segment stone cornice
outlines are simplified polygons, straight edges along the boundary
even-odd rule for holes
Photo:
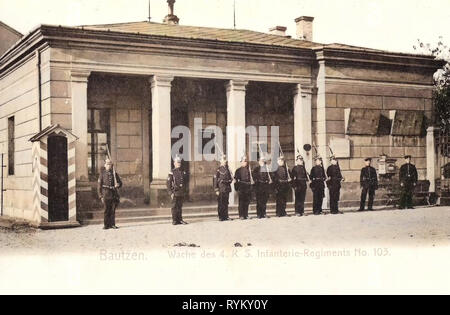
[[[247,86],[249,82],[248,80],[236,79],[232,79],[232,80],[225,84],[226,90],[227,92],[236,91],[246,91],[246,86]]]
[[[72,72],[70,73],[71,77],[71,82],[78,83],[87,83],[90,75],[91,73],[91,71],[85,70],[81,70],[75,69],[70,71]]]
[[[150,77],[149,81],[152,89],[158,87],[165,87],[169,88],[172,86],[171,83],[174,79],[174,76],[166,75],[157,75]]]
[[[73,68],[80,69],[85,69],[94,72],[101,73],[128,74],[144,76],[162,75],[178,77],[199,78],[205,78],[223,80],[229,80],[233,78],[241,80],[268,82],[279,82],[297,84],[311,81],[311,76],[274,73],[270,73],[250,71],[233,71],[220,68],[202,67],[190,69],[186,69],[178,67],[169,67],[164,65],[158,66],[149,66],[138,64],[133,65],[116,63],[106,63],[90,61],[71,61],[53,60],[49,63],[54,67],[69,70]]]
[[[161,53],[167,55],[187,55],[191,57],[206,57],[212,55],[216,58],[235,60],[245,58],[257,61],[277,61],[289,63],[310,65],[315,58],[314,53],[311,49],[303,48],[294,48],[271,45],[264,45],[234,42],[224,42],[211,40],[180,38],[122,32],[115,32],[69,27],[41,25],[23,38],[0,58],[0,76],[6,68],[10,67],[25,53],[43,42],[47,43],[52,47],[57,47],[73,49],[87,49],[107,51],[146,53]]]
[[[381,51],[359,50],[355,49],[355,50],[340,48],[335,48],[321,47],[315,49],[316,57],[318,62],[321,63],[325,62],[328,65],[332,64],[343,65],[360,66],[382,68],[415,68],[420,71],[433,73],[447,63],[441,60],[437,60],[431,56],[406,54],[400,53],[393,53]]]
[[[93,47],[97,46],[103,49],[125,49],[128,51],[134,48],[139,49],[162,49],[166,54],[183,53],[187,51],[198,52],[207,52],[233,54],[243,56],[250,55],[254,57],[267,57],[285,59],[294,62],[309,62],[315,59],[314,52],[310,49],[246,43],[244,42],[226,42],[213,40],[170,37],[155,35],[139,34],[127,32],[110,31],[87,29],[65,27],[44,26],[40,27],[45,37],[50,41],[52,46],[62,43],[74,48],[88,46]]]
[[[295,86],[292,91],[294,96],[299,94],[303,96],[310,95],[312,95],[314,92],[314,88],[312,84],[304,84],[300,83]]]

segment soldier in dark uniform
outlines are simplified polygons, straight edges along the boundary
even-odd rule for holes
[[[339,203],[340,195],[341,183],[344,179],[341,172],[337,159],[333,155],[330,159],[331,163],[327,170],[327,185],[329,190],[330,196],[330,210],[331,214],[343,214],[339,210]]]
[[[105,230],[113,228],[114,229],[118,229],[115,223],[115,211],[120,201],[120,197],[118,191],[118,189],[122,187],[122,182],[119,176],[113,168],[113,164],[111,160],[106,159],[105,164],[105,169],[101,173],[98,180],[98,195],[105,207],[104,218],[104,228]]]
[[[188,224],[182,219],[182,208],[186,190],[187,176],[187,172],[181,168],[181,158],[177,157],[174,160],[174,164],[175,168],[169,174],[167,182],[167,188],[172,200],[172,221],[173,225],[184,225]]]
[[[230,220],[228,212],[229,201],[229,197],[231,192],[231,185],[233,181],[233,177],[229,169],[227,160],[226,156],[222,156],[221,161],[221,165],[216,172],[213,183],[215,192],[218,197],[218,215],[220,221],[228,221]]]
[[[311,182],[310,186],[313,192],[313,211],[314,215],[318,215],[322,214],[322,209],[323,199],[325,196],[325,182],[327,178],[325,172],[324,168],[322,164],[322,159],[320,156],[316,156],[315,161],[315,165],[310,172],[310,176]]]
[[[362,189],[360,207],[359,211],[364,211],[366,202],[367,194],[369,195],[368,206],[368,210],[371,211],[373,210],[373,206],[375,194],[375,192],[378,188],[378,182],[376,169],[371,166],[372,158],[366,158],[365,161],[366,166],[361,169],[360,180],[360,185]]]
[[[407,155],[405,158],[405,164],[401,166],[399,174],[401,190],[401,192],[399,204],[399,208],[402,209],[408,208],[409,209],[413,209],[413,193],[418,181],[418,174],[415,165],[411,164],[411,155]]]
[[[304,206],[307,187],[307,183],[309,179],[304,163],[303,157],[299,154],[296,158],[296,166],[292,170],[292,186],[295,192],[295,210],[296,216],[304,216]]]
[[[271,175],[265,157],[261,156],[259,160],[259,166],[256,167],[253,172],[255,183],[256,194],[257,204],[257,215],[258,219],[268,218],[266,213],[267,203],[269,195],[272,182]]]
[[[251,199],[252,187],[253,183],[254,185],[253,178],[247,157],[243,156],[241,159],[241,167],[236,170],[234,178],[235,178],[235,189],[238,193],[239,197],[239,217],[241,220],[245,220],[249,218],[248,212]]]
[[[273,180],[274,180],[276,195],[276,213],[277,217],[284,217],[288,216],[286,212],[286,207],[288,195],[291,190],[291,178],[290,171],[287,167],[285,161],[284,156],[280,156],[278,159],[278,167],[274,174]]]

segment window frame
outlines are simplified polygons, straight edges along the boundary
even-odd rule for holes
[[[88,158],[91,162],[91,167],[88,167],[88,175],[91,180],[95,180],[101,172],[101,165],[96,165],[97,161],[96,156],[100,154],[96,149],[96,143],[95,138],[96,134],[106,133],[107,137],[107,146],[111,152],[111,109],[107,108],[95,108],[88,108],[88,113],[89,111],[87,125],[88,123],[88,136],[90,136],[90,141],[88,153]],[[96,125],[92,123],[93,118],[95,120],[95,111],[105,112],[104,117],[107,117],[107,123],[105,128],[106,130],[92,128]]]
[[[15,116],[11,116],[9,117],[8,118],[8,167],[8,176],[14,176],[15,174]],[[12,128],[12,133],[11,131]]]

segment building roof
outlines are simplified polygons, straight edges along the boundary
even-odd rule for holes
[[[364,54],[365,53],[379,55],[381,59],[385,57],[394,58],[403,57],[401,58],[425,59],[431,62],[435,68],[434,62],[437,62],[433,56],[418,54],[392,52],[388,51],[342,44],[337,43],[327,44],[323,44],[310,41],[283,36],[248,30],[205,27],[178,25],[172,25],[164,23],[158,23],[146,21],[136,22],[92,25],[85,25],[72,27],[49,25],[41,25],[24,37],[0,57],[0,64],[5,63],[5,59],[7,55],[31,37],[41,32],[46,32],[50,30],[66,31],[73,30],[88,31],[106,33],[112,36],[115,34],[122,35],[134,35],[165,38],[169,39],[203,41],[207,42],[210,41],[247,45],[257,45],[275,47],[279,47],[289,49],[298,49],[314,51],[326,51],[340,53],[344,52]]]
[[[283,36],[270,34],[248,30],[205,27],[178,25],[168,25],[168,24],[144,21],[138,22],[98,25],[90,25],[80,26],[87,29],[124,32],[171,37],[194,39],[212,40],[230,42],[235,42],[256,44],[271,45],[296,48],[312,48],[321,45],[313,42],[291,38],[290,36]]]
[[[12,33],[18,36],[18,37],[22,37],[23,35],[19,32],[13,28],[6,24],[1,21],[0,22],[0,26],[1,26],[8,30]]]
[[[136,22],[93,25],[84,25],[79,27],[86,29],[123,32],[129,33],[153,35],[161,36],[192,39],[211,40],[230,42],[245,43],[286,47],[295,48],[305,48],[309,49],[326,47],[328,48],[345,49],[372,52],[386,52],[382,50],[375,49],[336,43],[328,44],[323,44],[305,40],[293,38],[290,36],[282,36],[249,30],[239,29],[231,29],[193,26],[179,25],[172,25],[146,21]]]
[[[22,37],[22,34],[17,31],[11,27],[0,21],[0,56],[10,48],[16,44]]]
[[[60,134],[62,132],[66,135],[75,139],[78,139],[78,137],[74,135],[70,132],[63,128],[58,124],[54,124],[56,125],[51,125],[42,130],[38,133],[33,136],[33,137],[29,139],[30,142],[34,142],[38,141],[44,137],[52,133],[53,132],[58,132],[58,130]]]

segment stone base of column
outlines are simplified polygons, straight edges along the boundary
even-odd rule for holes
[[[238,192],[237,192],[233,189],[231,193],[230,192],[229,201],[229,206],[238,206],[239,204],[239,199]]]
[[[80,227],[81,225],[78,221],[74,220],[68,220],[70,221],[58,222],[44,222],[39,225],[39,228],[43,230],[59,229],[63,229],[70,228]]]
[[[154,180],[150,185],[150,204],[151,206],[164,208],[170,207],[171,203],[171,200],[167,190],[167,185],[166,180]]]

